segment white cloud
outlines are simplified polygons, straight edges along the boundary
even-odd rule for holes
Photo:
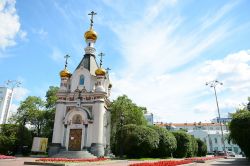
[[[57,48],[53,48],[52,52],[51,57],[55,62],[62,63],[64,60],[64,53],[60,52],[62,51]]]
[[[39,29],[32,29],[32,32],[35,34],[40,35],[38,36],[42,39],[45,39],[48,35],[48,33],[45,29],[41,28]]]
[[[20,37],[22,38],[26,36],[26,34],[24,31],[20,31],[20,27],[21,25],[19,19],[19,17],[16,12],[15,5],[16,1],[14,0],[1,0],[0,3],[0,44],[0,48],[4,49],[9,46],[12,46],[16,44],[15,39],[16,35],[19,33],[20,33]]]
[[[202,121],[212,119],[217,115],[217,111],[213,91],[204,85],[206,82],[217,78],[224,82],[224,87],[218,87],[218,96],[220,100],[220,105],[223,116],[228,111],[234,111],[235,107],[247,97],[247,91],[250,87],[249,72],[249,58],[248,51],[243,51],[227,56],[220,60],[200,62],[199,64],[186,66],[186,64],[192,64],[193,61],[215,45],[220,41],[231,35],[235,29],[231,26],[230,21],[223,18],[237,4],[232,4],[222,7],[222,11],[206,17],[208,22],[206,26],[213,28],[207,29],[202,26],[195,26],[192,31],[183,34],[178,32],[185,23],[179,14],[164,17],[162,10],[169,5],[156,3],[155,6],[151,4],[142,14],[141,17],[146,19],[135,19],[131,21],[126,21],[121,24],[112,25],[110,27],[117,36],[121,42],[120,52],[126,62],[122,71],[111,74],[111,79],[114,83],[113,90],[113,99],[119,95],[126,94],[134,100],[138,105],[145,106],[158,117],[158,120],[171,122]],[[149,20],[144,16],[148,14],[152,16]],[[211,22],[214,18],[218,18],[215,22]],[[180,67],[186,68],[184,70],[178,69]],[[160,23],[157,17],[161,17]],[[155,10],[157,7],[159,11]]]
[[[28,95],[29,94],[29,90],[25,88],[21,87],[18,87],[14,89],[14,93],[13,98],[15,101],[21,101],[25,99]]]

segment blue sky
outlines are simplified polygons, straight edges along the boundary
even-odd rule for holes
[[[93,10],[99,14],[94,19],[94,28],[98,34],[98,39],[96,43],[97,54],[101,52],[105,52],[104,67],[111,67],[111,77],[113,85],[112,95],[113,99],[122,94],[126,94],[139,105],[147,107],[149,112],[155,113],[155,121],[174,122],[189,122],[209,120],[217,116],[215,101],[212,90],[205,86],[205,82],[217,79],[225,84],[217,87],[221,111],[224,117],[229,112],[234,112],[236,107],[246,102],[249,95],[250,79],[250,2],[246,0],[211,0],[207,1],[189,0],[150,0],[140,1],[106,0],[96,1],[90,0],[86,1],[78,0],[40,0],[35,1],[29,0],[0,0],[0,82],[3,86],[4,81],[10,79],[21,80],[22,86],[16,89],[14,101],[12,107],[12,111],[18,107],[19,102],[29,95],[34,95],[44,97],[46,91],[50,85],[59,86],[60,78],[58,74],[63,68],[64,64],[63,56],[67,54],[71,56],[69,63],[69,68],[72,73],[80,61],[84,53],[85,42],[83,37],[84,33],[89,27],[89,18],[88,13]]]

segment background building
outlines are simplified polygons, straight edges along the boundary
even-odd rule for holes
[[[153,113],[146,113],[148,114],[144,114],[144,116],[147,121],[149,125],[153,125]]]
[[[219,123],[204,123],[198,122],[200,123],[193,122],[195,123],[159,123],[155,124],[158,125],[172,131],[183,130],[187,131],[188,133],[192,135],[196,138],[199,138],[207,144],[207,149],[208,153],[211,153],[215,151],[223,151],[223,142]],[[227,151],[232,151],[238,154],[242,151],[241,150],[238,145],[234,144],[230,141],[229,143],[228,141],[228,137],[229,133],[228,128],[225,124],[222,124],[222,127],[225,140],[224,139],[225,146]]]
[[[8,118],[10,110],[11,103],[12,99],[12,90],[7,88],[8,87],[0,87],[0,124],[4,124],[7,123]]]

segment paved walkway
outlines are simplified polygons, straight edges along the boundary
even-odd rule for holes
[[[220,159],[216,161],[205,163],[195,163],[194,166],[250,166],[250,162],[246,162],[248,161],[244,158],[230,158],[228,159]],[[69,164],[69,166],[84,166],[89,165],[94,166],[92,165],[109,166],[127,166],[130,164],[134,163],[138,163],[138,161],[137,161],[118,160],[114,161],[110,161],[98,163],[92,163],[86,164],[88,163],[82,164],[79,163],[75,164]],[[0,166],[23,166],[24,161],[26,161],[31,162],[36,160],[38,158],[24,157],[19,157],[15,159],[6,159],[0,160]],[[139,161],[142,162],[144,161]],[[148,162],[147,160],[146,162]]]
[[[246,158],[230,158],[226,159],[222,159],[215,161],[207,163],[197,163],[196,166],[250,166],[250,162],[247,161]]]

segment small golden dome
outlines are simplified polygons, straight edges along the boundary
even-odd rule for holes
[[[99,75],[104,76],[106,73],[105,69],[101,68],[98,68],[95,72],[96,75]]]
[[[97,38],[97,34],[91,27],[91,29],[85,32],[84,36],[86,40],[89,39],[96,40]]]
[[[60,72],[60,77],[68,77],[68,79],[71,75],[71,74],[66,68]]]

